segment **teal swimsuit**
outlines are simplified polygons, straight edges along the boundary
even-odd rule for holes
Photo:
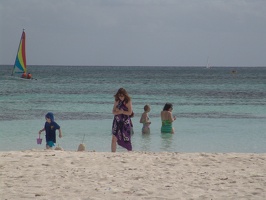
[[[172,122],[171,122],[168,120],[163,120],[162,122],[161,133],[172,133]]]

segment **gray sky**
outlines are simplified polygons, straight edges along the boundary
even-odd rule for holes
[[[133,65],[142,66],[206,66],[208,56],[211,65],[216,66],[266,66],[266,0],[0,0],[0,64],[14,64],[19,41],[23,28],[25,28],[27,40],[27,65],[110,65],[129,66]]]

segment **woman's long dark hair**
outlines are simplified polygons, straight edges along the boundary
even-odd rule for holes
[[[166,103],[163,109],[163,111],[169,111],[172,107],[173,109],[173,105],[170,103]]]
[[[119,96],[122,95],[126,98],[124,98],[125,103],[128,103],[131,99],[127,92],[124,88],[120,88],[114,96],[115,97],[115,101],[119,101]]]

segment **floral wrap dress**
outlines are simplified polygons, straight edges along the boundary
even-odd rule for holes
[[[117,143],[124,148],[125,148],[129,151],[133,150],[132,149],[131,138],[131,132],[132,124],[131,119],[129,115],[119,114],[120,115],[115,115],[114,118],[112,128],[112,133],[117,139]],[[128,111],[128,109],[125,104],[124,101],[120,101],[117,106],[118,109],[123,109],[124,111]]]

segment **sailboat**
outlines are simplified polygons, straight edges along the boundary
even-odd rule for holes
[[[14,74],[20,74],[20,77],[26,79],[30,79],[32,78],[30,73],[27,74],[26,56],[26,35],[24,29],[23,30],[20,41],[16,57],[15,61],[11,75],[12,76],[14,76]]]
[[[211,68],[209,61],[209,56],[207,59],[207,63],[206,68],[209,69]]]

